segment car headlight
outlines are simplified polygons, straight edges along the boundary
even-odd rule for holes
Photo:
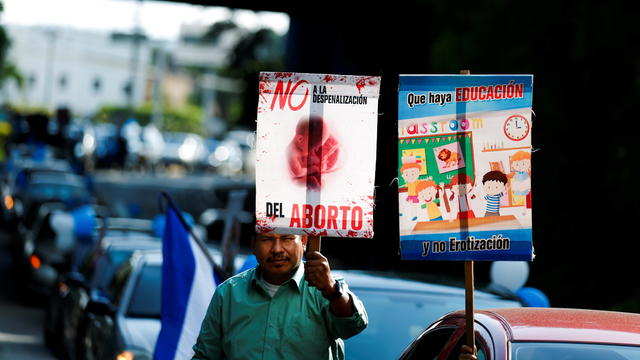
[[[116,360],[151,360],[152,358],[151,354],[147,353],[146,351],[140,350],[127,350],[123,351],[117,355]]]
[[[14,201],[12,196],[8,195],[6,195],[4,199],[4,204],[6,209],[8,210],[12,210],[14,206]]]
[[[128,351],[122,351],[116,358],[116,360],[133,360],[134,358],[134,356],[132,352]]]

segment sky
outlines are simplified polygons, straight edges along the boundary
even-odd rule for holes
[[[146,34],[152,38],[157,39],[171,40],[177,38],[181,23],[198,23],[206,25],[231,18],[239,24],[250,29],[261,27],[269,27],[280,34],[286,33],[289,25],[289,19],[286,14],[269,12],[255,12],[248,10],[233,10],[222,7],[208,7],[159,1],[146,1],[140,2],[132,0],[1,0],[4,4],[4,12],[1,19],[3,23],[24,25],[61,26],[90,30],[103,31],[129,31],[134,28],[137,10],[139,8],[139,21]]]

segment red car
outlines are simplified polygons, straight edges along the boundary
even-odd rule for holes
[[[621,360],[640,359],[640,314],[590,310],[547,308],[511,308],[507,309],[479,310],[475,312],[475,322],[476,345],[479,351],[478,358],[482,360]],[[465,343],[465,320],[464,311],[458,311],[445,315],[433,324],[412,342],[401,355],[401,359],[457,360],[461,346]]]

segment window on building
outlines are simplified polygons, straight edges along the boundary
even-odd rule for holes
[[[60,90],[65,90],[68,84],[68,79],[66,74],[62,74],[59,76],[58,83]]]
[[[36,77],[34,73],[32,73],[28,76],[27,81],[27,85],[29,88],[33,88],[35,86],[36,82]]]
[[[96,94],[100,92],[102,86],[102,82],[100,77],[96,76],[93,81],[92,85],[94,93],[96,93]]]

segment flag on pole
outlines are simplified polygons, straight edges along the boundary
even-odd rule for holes
[[[194,237],[187,223],[169,199],[166,213],[165,228],[163,234],[162,294],[161,329],[156,344],[154,354],[154,360],[174,360],[191,359],[193,352],[192,347],[195,343],[208,306],[218,282],[213,263]]]

